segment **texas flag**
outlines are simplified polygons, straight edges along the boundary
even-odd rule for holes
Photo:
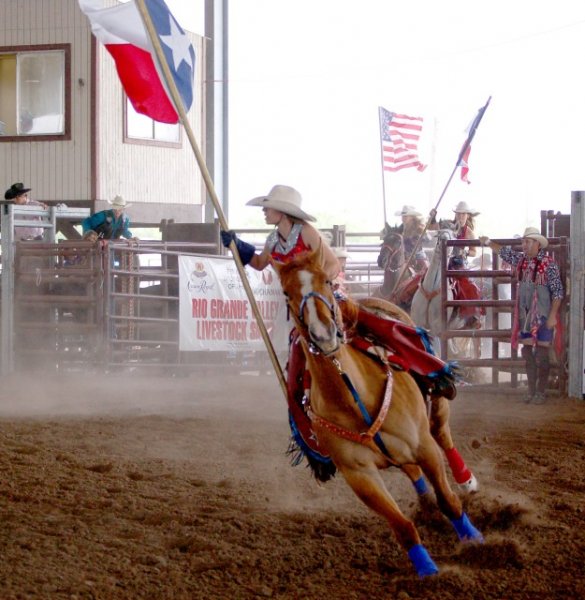
[[[157,121],[165,123],[178,123],[179,116],[171,97],[157,69],[156,55],[135,0],[109,8],[104,8],[104,0],[78,0],[81,10],[89,19],[92,31],[96,37],[106,48],[113,58],[123,87],[135,110]],[[179,25],[163,0],[143,0],[160,41],[164,56],[183,102],[185,113],[189,110],[193,101],[193,85],[195,62],[195,54],[194,49],[183,29]]]
[[[478,110],[477,114],[466,129],[467,137],[460,151],[457,163],[457,167],[461,167],[461,180],[466,183],[471,183],[468,177],[469,171],[469,158],[471,150],[471,143],[476,133],[478,127],[491,101],[491,95],[485,105]]]

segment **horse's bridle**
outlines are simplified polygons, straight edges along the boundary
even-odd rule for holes
[[[389,255],[387,260],[386,265],[389,265],[396,254],[401,250],[400,246],[397,248],[393,248],[391,245],[384,243],[381,248],[387,248],[389,251]],[[387,266],[384,269],[384,271],[388,271],[393,273],[399,271],[403,265],[399,265],[395,268],[390,268]]]
[[[304,310],[309,299],[314,298],[323,302],[330,312],[332,318],[336,326],[337,331],[336,336],[341,339],[341,343],[346,343],[346,338],[345,331],[342,323],[337,319],[337,306],[335,302],[330,302],[326,296],[318,292],[312,291],[302,296],[297,315],[295,315],[295,321],[306,329],[308,329],[304,317]],[[326,356],[329,355],[325,353],[311,340],[309,335],[306,340],[309,350],[312,354],[322,354]],[[290,306],[287,297],[287,306],[290,310]]]

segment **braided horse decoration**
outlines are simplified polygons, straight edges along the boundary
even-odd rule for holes
[[[339,304],[332,291],[331,285],[319,265],[317,253],[303,253],[288,264],[276,266],[284,293],[304,350],[311,378],[310,393],[306,407],[316,437],[356,495],[371,509],[386,519],[420,577],[436,574],[438,569],[422,542],[414,523],[403,514],[385,486],[380,470],[393,466],[400,467],[413,481],[420,482],[425,476],[433,486],[439,508],[451,522],[460,540],[482,542],[483,538],[464,512],[460,500],[450,487],[440,449],[432,434],[423,396],[416,381],[406,369],[393,370],[391,363],[384,352],[374,347],[374,355],[359,344],[356,327],[359,305],[348,299]],[[348,336],[357,338],[348,344]]]

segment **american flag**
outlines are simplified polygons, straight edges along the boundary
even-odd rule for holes
[[[393,113],[379,106],[383,170],[392,172],[411,167],[415,167],[421,172],[427,167],[420,162],[417,152],[418,141],[422,130],[423,119],[419,117],[411,117],[403,114]]]

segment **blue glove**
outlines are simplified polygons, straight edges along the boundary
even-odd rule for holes
[[[235,242],[242,264],[245,265],[249,264],[255,254],[256,249],[254,245],[244,242],[236,237],[235,232],[231,230],[225,231],[222,230],[220,233],[223,245],[226,247],[230,246],[232,240]]]
[[[232,240],[236,240],[237,239],[234,231],[230,230],[226,231],[222,230],[220,232],[221,239],[224,246],[224,247],[229,248],[230,245]]]

